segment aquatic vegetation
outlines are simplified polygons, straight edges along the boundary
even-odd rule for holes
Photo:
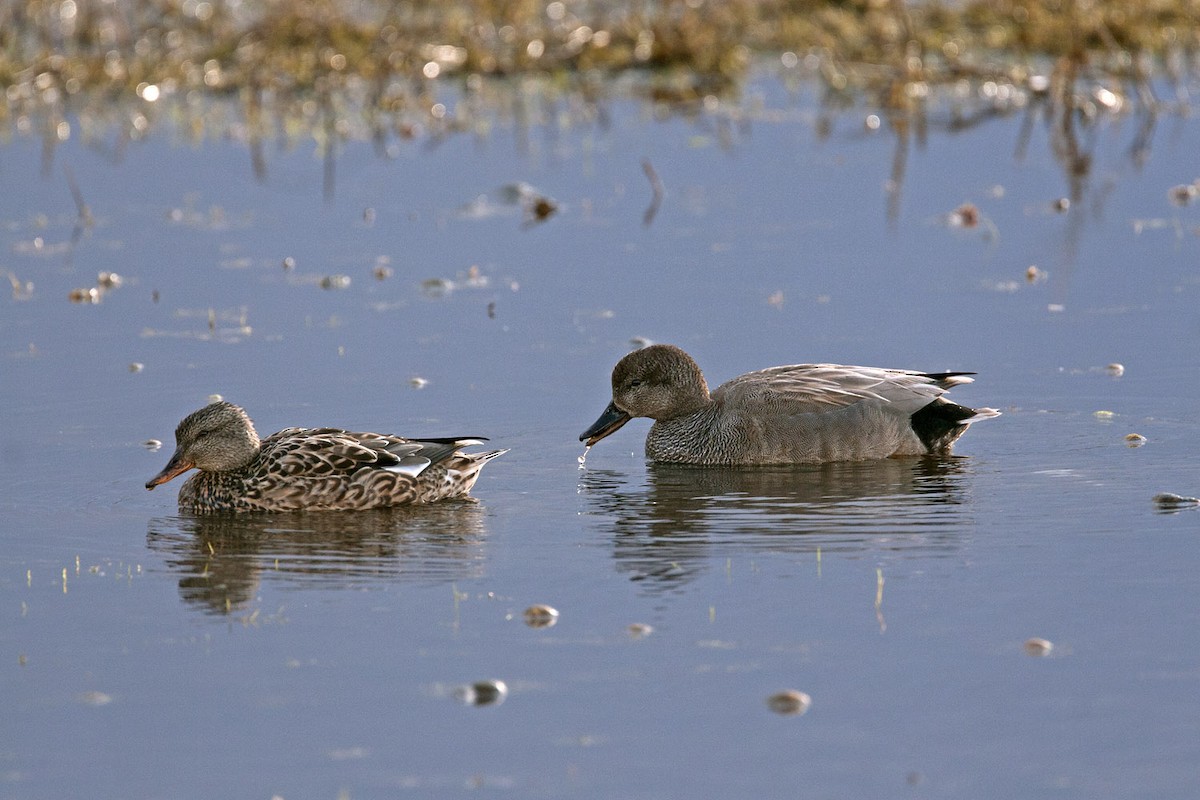
[[[1193,65],[1200,45],[1200,2],[1104,0],[1086,3],[1069,0],[970,0],[962,3],[805,0],[674,0],[649,5],[568,1],[431,0],[293,3],[279,0],[229,4],[173,0],[96,4],[64,0],[29,0],[0,11],[0,85],[6,90],[0,121],[29,133],[36,110],[48,115],[39,129],[61,139],[73,134],[66,113],[86,108],[96,119],[122,117],[130,137],[145,134],[163,100],[175,99],[170,115],[195,135],[206,125],[194,115],[204,97],[237,96],[250,137],[266,124],[286,133],[301,128],[332,141],[359,127],[346,112],[360,109],[367,129],[410,139],[427,127],[435,132],[470,123],[439,100],[437,85],[449,79],[485,96],[484,78],[532,78],[545,90],[573,89],[587,98],[606,91],[614,74],[635,74],[638,92],[657,103],[688,104],[733,91],[754,63],[768,56],[789,70],[820,76],[831,96],[865,91],[885,110],[908,109],[925,101],[932,87],[975,84],[995,102],[1008,102],[1020,93],[1068,99],[1084,113],[1120,110],[1129,95],[1150,100],[1149,78],[1158,72],[1175,81]],[[1073,96],[1079,77],[1098,80],[1086,95]],[[120,98],[142,101],[117,111],[111,101]]]

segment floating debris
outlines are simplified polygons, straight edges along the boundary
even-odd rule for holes
[[[1173,205],[1180,206],[1185,206],[1195,200],[1200,191],[1200,187],[1194,184],[1183,184],[1175,186],[1168,190],[1168,198]]]
[[[1123,375],[1125,371],[1125,368],[1122,364],[1114,362],[1109,364],[1105,367],[1105,371],[1110,375],[1114,377],[1119,377]]]
[[[423,389],[429,385],[429,380],[419,376],[413,376],[409,382],[411,387],[418,390]]]
[[[995,224],[981,212],[978,206],[971,202],[965,202],[952,211],[939,217],[937,221],[950,228],[969,230],[978,230],[980,235],[986,240],[995,240],[999,238],[999,231]]]
[[[378,281],[383,281],[391,278],[394,274],[394,270],[385,264],[377,264],[373,270],[373,277]]]
[[[647,337],[635,336],[629,340],[629,344],[636,350],[640,349],[644,349],[654,344],[654,341]]]
[[[102,271],[98,273],[97,283],[99,287],[106,290],[114,289],[119,287],[124,283],[124,279],[118,274],[114,272]]]
[[[968,202],[963,204],[946,216],[946,223],[951,227],[974,228],[980,224],[981,216],[979,209],[972,203]]]
[[[478,265],[471,265],[466,272],[464,285],[470,288],[484,288],[488,286],[490,282],[487,276],[483,274]]]
[[[1098,410],[1092,413],[1094,417],[1101,420],[1111,420],[1116,416],[1115,412],[1108,410]]]
[[[1023,646],[1024,650],[1028,655],[1039,657],[1048,655],[1053,649],[1053,643],[1046,639],[1038,637],[1034,637],[1025,641]]]
[[[770,710],[780,715],[802,715],[812,706],[812,698],[806,693],[795,690],[785,690],[772,695],[766,699],[767,705]]]
[[[34,289],[34,285],[32,281],[22,281],[13,273],[10,270],[7,275],[12,288],[12,296],[13,300],[20,301],[28,300],[32,295]]]
[[[1062,304],[1056,303],[1052,303],[1047,305],[1047,311],[1051,313],[1061,313],[1065,311],[1065,306]]]
[[[490,319],[495,319],[496,313],[496,305],[495,301],[490,301],[487,305],[486,309],[487,317]]]
[[[364,209],[362,217],[364,224],[369,227],[373,225],[376,219],[376,213],[375,209],[371,207],[368,207]]]
[[[1134,448],[1142,446],[1147,442],[1147,438],[1137,433],[1129,433],[1124,438],[1124,440],[1129,447]]]
[[[632,623],[627,627],[627,631],[630,637],[634,639],[640,639],[645,638],[652,634],[654,629],[651,625],[642,623]]]
[[[336,274],[323,277],[320,281],[321,288],[328,290],[338,290],[347,288],[351,283],[351,277],[344,275]]]
[[[294,258],[289,256],[284,258],[281,264],[282,268],[286,271],[294,270],[296,266],[296,262]]]
[[[1051,209],[1055,212],[1060,213],[1064,213],[1070,209],[1071,203],[1070,199],[1065,197],[1061,197],[1052,202]]]
[[[110,704],[113,700],[112,696],[106,693],[99,691],[88,691],[79,694],[79,701],[87,705],[98,707]]]
[[[456,698],[465,705],[481,706],[490,705],[498,705],[504,702],[508,692],[507,685],[501,680],[486,680],[460,687],[454,691]]]
[[[1030,265],[1025,272],[1025,278],[1026,282],[1032,284],[1044,281],[1047,277],[1047,273],[1042,270],[1035,265]]]
[[[421,281],[420,290],[428,297],[437,298],[443,297],[454,291],[455,285],[453,281],[442,278],[432,278]]]
[[[664,185],[650,161],[644,158],[642,162],[643,171],[651,185],[652,193],[651,201],[643,215],[643,225],[648,226],[652,223],[660,207],[665,194]]]
[[[155,439],[150,439],[143,442],[142,446],[149,451],[154,452],[162,448],[162,441]]]
[[[1200,506],[1200,498],[1187,496],[1164,492],[1155,495],[1151,500],[1162,510],[1175,510],[1183,508]]]
[[[781,290],[777,290],[768,297],[767,304],[777,309],[781,309],[784,304],[784,292]]]
[[[539,196],[526,206],[527,222],[543,222],[555,214],[559,208],[558,204],[550,198]]]
[[[222,395],[217,393],[213,393],[208,396],[207,401],[209,404],[213,403],[222,402],[224,399]]]
[[[554,608],[550,606],[541,604],[536,604],[524,610],[524,618],[525,622],[529,627],[536,628],[546,628],[554,626],[557,622],[560,613]]]
[[[96,304],[100,302],[102,297],[101,291],[98,288],[93,287],[89,288],[77,288],[72,290],[69,294],[69,299],[71,303],[82,304]]]
[[[140,362],[133,362],[128,365],[128,369],[130,373],[136,374],[142,372],[144,369],[144,364]]]

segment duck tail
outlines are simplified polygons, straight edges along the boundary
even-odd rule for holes
[[[961,437],[971,423],[1001,415],[999,411],[989,408],[973,409],[938,398],[913,414],[910,419],[912,429],[931,454],[948,453],[956,440]]]

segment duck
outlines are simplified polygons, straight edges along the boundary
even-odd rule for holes
[[[385,434],[347,431],[335,428],[286,428],[261,440],[244,408],[222,399],[185,416],[175,430],[176,448],[165,467],[145,484],[149,491],[194,468],[199,470],[180,487],[178,502],[181,511],[196,513],[233,511],[362,510],[421,504],[467,496],[485,464],[508,450],[467,453],[461,449],[488,441],[481,437],[414,439]]]
[[[645,442],[645,455],[654,462],[719,466],[751,466],[810,464],[947,453],[972,423],[1000,415],[993,408],[971,408],[951,402],[943,396],[949,388],[974,381],[972,372],[926,372],[822,363],[779,366],[739,375],[710,391],[699,365],[683,350],[675,345],[653,344],[625,355],[615,366],[611,375],[612,399],[599,418],[578,437],[590,447],[616,432],[632,418],[645,417],[654,420]]]

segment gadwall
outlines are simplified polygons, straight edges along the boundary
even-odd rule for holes
[[[176,430],[176,450],[163,470],[145,484],[149,490],[193,468],[200,470],[182,485],[178,499],[180,510],[193,512],[230,511],[357,510],[427,503],[468,494],[484,464],[507,450],[467,454],[460,449],[486,441],[477,437],[416,440],[383,434],[350,432],[333,428],[286,428],[261,441],[244,409],[223,400],[209,405],[182,419]]]
[[[645,455],[658,462],[721,465],[807,464],[947,452],[972,422],[1000,415],[994,408],[972,409],[952,403],[941,396],[949,387],[973,381],[967,372],[934,373],[829,364],[807,364],[775,367],[735,377],[710,393],[700,368],[684,350],[670,345],[652,345],[625,355],[612,370],[612,403],[580,437],[590,447],[617,430],[635,416],[655,419],[646,440]]]

